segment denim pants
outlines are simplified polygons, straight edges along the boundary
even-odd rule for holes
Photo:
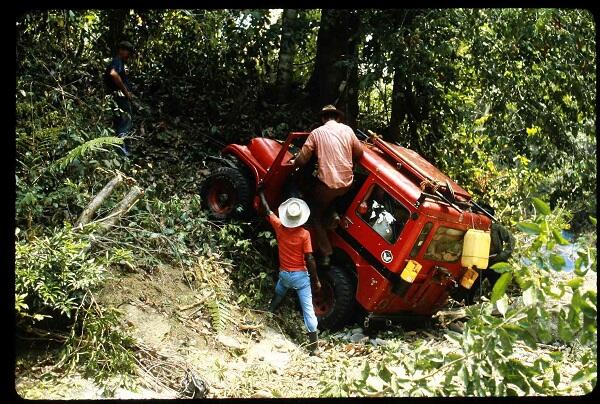
[[[115,111],[114,122],[114,128],[117,136],[122,137],[126,135],[133,127],[132,118],[132,108],[131,103],[127,97],[116,94],[115,93],[114,98],[115,102],[120,110]]]
[[[290,288],[296,290],[298,295],[303,313],[304,322],[308,332],[316,332],[318,323],[314,310],[312,302],[312,296],[310,278],[307,271],[290,271],[280,270],[279,274],[279,278],[275,288],[276,298],[282,299]]]

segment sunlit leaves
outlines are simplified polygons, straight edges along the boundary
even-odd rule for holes
[[[531,199],[536,209],[540,214],[545,215],[549,215],[551,212],[549,205],[540,199],[535,197]]]
[[[550,253],[549,261],[553,270],[558,271],[562,270],[566,266],[566,262],[565,258],[561,255],[556,254],[552,253],[551,255]]]
[[[517,224],[517,226],[520,230],[524,232],[532,235],[536,235],[540,233],[542,231],[541,230],[540,226],[536,223],[525,222],[521,222]]]
[[[494,285],[491,296],[491,302],[494,303],[499,299],[505,294],[507,288],[511,282],[513,277],[512,273],[506,272],[501,275]]]

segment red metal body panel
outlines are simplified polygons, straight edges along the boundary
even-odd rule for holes
[[[359,163],[369,174],[345,212],[340,212],[342,219],[338,230],[329,233],[332,246],[350,258],[354,264],[358,281],[357,285],[356,300],[368,311],[382,314],[386,313],[411,312],[419,314],[434,314],[447,300],[450,280],[436,277],[436,266],[445,268],[457,282],[467,269],[461,267],[460,260],[451,263],[432,261],[424,258],[425,251],[440,225],[465,231],[471,228],[489,231],[491,220],[483,215],[467,211],[460,212],[444,202],[426,200],[415,206],[421,195],[419,184],[420,178],[435,179],[445,185],[447,180],[459,200],[467,201],[472,197],[465,190],[415,152],[378,139],[373,146],[365,144],[365,151]],[[235,145],[227,146],[222,152],[234,155],[247,165],[255,177],[256,184],[263,183],[267,200],[272,207],[281,204],[283,186],[291,171],[291,165],[287,164],[292,155],[288,150],[290,143],[296,138],[309,136],[306,132],[297,132],[289,135],[285,142],[262,138],[252,139],[247,146]],[[373,184],[377,184],[406,208],[414,217],[408,220],[397,240],[392,244],[386,241],[355,213],[366,192]],[[422,269],[404,296],[400,296],[392,292],[392,282],[387,278],[399,275],[411,258],[422,264]],[[415,257],[408,257],[424,225],[429,221],[433,226]],[[389,250],[393,257],[390,263],[383,262],[382,255],[383,250]],[[254,205],[258,208],[258,197]]]
[[[402,168],[414,175],[421,180],[425,179],[438,181],[445,186],[447,181],[450,184],[456,196],[461,196],[465,201],[471,198],[470,194],[420,155],[415,151],[390,143],[376,137],[374,144],[384,151],[396,161],[401,164]]]
[[[222,154],[231,154],[235,156],[245,163],[251,170],[255,178],[255,184],[263,183],[265,197],[271,206],[277,206],[282,202],[281,197],[281,191],[284,184],[292,170],[292,166],[286,163],[292,158],[292,154],[288,150],[289,146],[293,140],[303,137],[307,137],[310,133],[302,132],[292,132],[284,142],[266,138],[252,138],[247,146],[235,145],[229,145],[223,149]],[[257,208],[259,203],[258,197],[255,197],[254,203],[254,207]]]

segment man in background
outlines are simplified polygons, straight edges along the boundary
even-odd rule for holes
[[[132,56],[135,52],[133,45],[127,41],[121,41],[118,46],[117,53],[110,62],[105,71],[105,83],[108,91],[112,93],[113,98],[117,106],[114,117],[113,124],[116,135],[121,138],[125,138],[129,133],[133,127],[132,120],[132,108],[131,101],[133,96],[128,78],[128,73],[127,64]],[[124,143],[120,150],[128,157],[129,152],[125,143]]]

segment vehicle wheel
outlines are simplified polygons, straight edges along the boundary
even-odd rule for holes
[[[355,293],[356,289],[355,282],[351,274],[340,268],[333,266],[329,270],[320,272],[319,277],[321,284],[321,290],[313,295],[313,305],[318,321],[320,329],[328,329],[333,330],[338,329],[346,325],[352,318],[356,310],[356,306]]]
[[[204,204],[208,209],[212,217],[219,220],[228,219],[235,217],[242,217],[251,211],[252,194],[251,189],[251,181],[238,169],[227,167],[221,167],[205,179],[200,188],[200,195]]]

